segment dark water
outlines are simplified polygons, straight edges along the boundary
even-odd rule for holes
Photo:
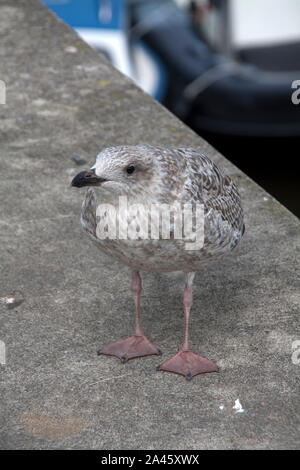
[[[259,138],[227,136],[218,136],[201,132],[201,135],[225,156],[229,160],[231,161],[297,216],[300,217],[300,181],[299,172],[297,165],[300,153],[300,138]]]

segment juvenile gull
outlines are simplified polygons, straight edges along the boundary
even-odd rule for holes
[[[217,371],[217,366],[209,360],[193,353],[189,347],[189,316],[192,303],[192,285],[195,273],[210,261],[220,257],[229,252],[237,245],[244,232],[243,214],[240,197],[235,184],[226,173],[207,157],[190,148],[166,148],[144,144],[135,146],[124,146],[108,148],[100,152],[93,167],[87,171],[80,172],[72,181],[72,186],[78,187],[89,186],[81,210],[81,222],[85,231],[89,234],[100,250],[132,269],[131,289],[134,297],[136,320],[136,327],[133,336],[111,344],[102,348],[99,354],[118,356],[123,363],[132,358],[162,353],[147,338],[140,322],[140,298],[142,287],[139,271],[161,272],[182,271],[186,274],[186,283],[183,298],[185,319],[184,340],[179,352],[156,369],[181,374],[189,379],[198,374]],[[154,205],[159,208],[161,217],[164,213],[160,207],[176,207],[180,211],[182,207],[195,206],[203,207],[203,244],[198,249],[187,249],[186,238],[176,236],[176,209],[170,216],[170,236],[166,238],[159,224],[158,236],[151,238],[150,223],[145,233],[142,229],[143,221],[153,221],[150,209]],[[115,221],[119,234],[133,222],[136,222],[136,237],[104,236],[98,230],[102,223],[109,224]],[[134,204],[140,204],[134,213],[119,211],[121,198],[125,197],[129,209]],[[195,240],[195,213],[194,211],[190,240]],[[107,211],[97,212],[101,204]],[[116,207],[116,212],[109,211],[109,207]],[[158,225],[160,219],[155,219]]]

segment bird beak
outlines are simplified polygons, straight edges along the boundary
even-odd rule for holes
[[[71,183],[71,186],[75,187],[92,186],[98,186],[103,182],[107,180],[97,176],[94,169],[90,170],[81,172],[74,177]]]

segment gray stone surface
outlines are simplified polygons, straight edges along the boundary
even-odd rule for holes
[[[0,340],[6,343],[6,365],[1,365],[1,448],[36,449],[72,448],[105,449],[262,449],[299,447],[299,365],[292,363],[292,342],[300,339],[298,312],[299,302],[297,281],[299,225],[295,217],[205,142],[113,68],[36,0],[0,0],[0,78],[7,84],[7,105],[0,105],[1,227],[1,265]],[[70,188],[70,180],[79,168],[71,158],[76,153],[91,164],[100,149],[110,145],[135,144],[142,142],[179,146],[191,146],[204,152],[224,167],[239,185],[245,208],[246,235],[234,254],[200,271],[195,281],[191,341],[194,350],[217,362],[221,373],[198,376],[189,384],[181,376],[154,371],[159,359],[155,357],[133,360],[122,366],[115,357],[96,357],[96,351],[101,345],[131,334],[134,322],[129,270],[103,255],[90,243],[78,222],[83,192]],[[143,324],[153,342],[163,350],[166,359],[176,352],[182,340],[183,314],[181,305],[183,274],[144,274]],[[14,308],[8,308],[3,298],[18,290],[25,300]],[[239,414],[232,408],[237,398],[245,411]]]

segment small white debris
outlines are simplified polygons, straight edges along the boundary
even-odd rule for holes
[[[270,199],[267,197],[263,197],[263,198],[264,201],[268,201]]]
[[[244,410],[238,398],[236,401],[235,399],[235,404],[232,408],[236,410],[235,413],[243,413],[244,411]]]
[[[77,53],[77,48],[73,46],[69,46],[65,48],[65,52],[70,53],[72,54]]]
[[[223,410],[224,409],[224,405],[222,403],[219,407],[220,410]]]
[[[12,309],[18,306],[24,301],[24,297],[23,296],[20,292],[17,291],[4,297],[1,297],[0,300],[5,304],[8,309]]]
[[[34,105],[39,107],[43,106],[48,102],[44,99],[40,98],[37,99],[32,101],[32,105],[33,103]]]

